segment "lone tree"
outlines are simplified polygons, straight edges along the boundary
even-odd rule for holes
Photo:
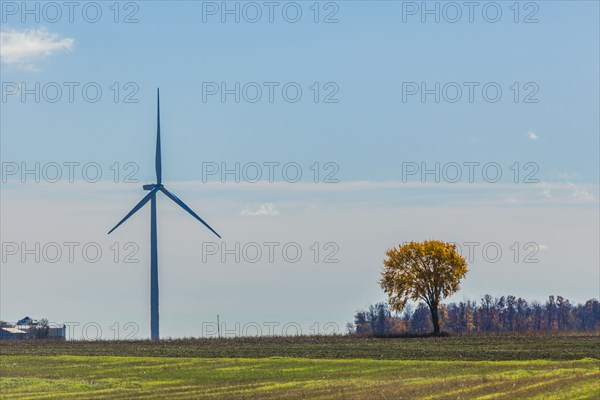
[[[424,301],[430,310],[434,334],[439,334],[440,330],[438,311],[441,300],[456,292],[460,287],[459,283],[468,271],[466,261],[456,250],[456,245],[436,240],[421,242],[412,242],[387,250],[380,285],[388,296],[390,306],[393,310],[402,311],[408,300]]]

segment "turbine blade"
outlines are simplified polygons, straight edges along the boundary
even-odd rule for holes
[[[192,210],[181,200],[176,196],[163,187],[159,189],[168,197],[199,221],[211,231],[218,237],[221,238],[221,236],[212,228],[200,217]]]
[[[156,148],[155,165],[157,180],[157,184],[162,184],[162,173],[161,152],[160,129],[160,106],[159,93],[159,89],[157,89],[157,135]]]
[[[148,202],[156,193],[159,189],[160,188],[156,187],[150,191],[129,213],[116,225],[107,233],[110,234],[129,218],[134,214]]]

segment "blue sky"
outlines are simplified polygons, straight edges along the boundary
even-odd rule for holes
[[[376,283],[385,249],[404,241],[434,238],[459,242],[499,243],[505,255],[496,264],[477,258],[456,299],[475,298],[485,293],[518,295],[540,300],[555,292],[579,301],[598,296],[599,46],[598,2],[587,1],[523,3],[515,24],[513,2],[498,2],[502,14],[497,23],[488,22],[477,7],[470,23],[466,7],[457,23],[445,21],[454,14],[441,14],[439,24],[430,15],[406,14],[417,2],[320,2],[319,23],[314,23],[314,2],[277,3],[272,24],[267,19],[267,7],[258,23],[205,14],[216,2],[122,2],[117,24],[110,3],[99,3],[103,13],[98,23],[87,22],[78,7],[70,23],[65,8],[58,23],[40,7],[40,23],[24,13],[19,2],[3,2],[1,79],[2,243],[78,241],[104,243],[135,241],[139,246],[139,263],[126,265],[111,263],[33,263],[11,256],[2,265],[1,319],[14,320],[25,314],[62,321],[137,322],[142,337],[148,332],[147,297],[148,211],[144,210],[108,239],[104,234],[142,195],[140,184],[153,180],[156,86],[161,89],[164,178],[171,188],[225,237],[226,244],[275,241],[300,243],[306,254],[313,242],[338,244],[340,263],[233,263],[215,260],[199,267],[200,243],[213,240],[201,226],[163,200],[159,203],[162,331],[173,336],[198,334],[199,324],[219,313],[234,321],[335,322],[342,327],[359,307],[385,298]],[[72,184],[63,177],[56,184],[8,173],[6,168],[31,168],[38,161],[42,168],[52,163],[98,163],[103,173],[99,182],[88,183],[77,168]],[[261,182],[221,182],[218,173],[203,181],[203,162],[243,168],[255,163],[263,166]],[[208,82],[233,88],[255,82],[264,93],[257,103],[202,93]],[[265,180],[264,162],[300,165],[302,179],[293,184],[277,169],[272,183]],[[514,261],[511,244],[537,243],[540,262],[533,265]],[[137,183],[113,183],[114,162],[123,173],[127,162],[135,163]],[[37,291],[50,285],[61,295],[40,295],[16,302],[23,280]],[[439,81],[441,101],[405,93],[408,87],[433,88]],[[98,102],[86,101],[80,88],[91,83],[103,90]],[[297,103],[284,100],[281,88],[290,83],[303,90]],[[22,98],[19,90],[35,88],[36,82],[49,90],[37,104],[32,94]],[[434,168],[436,162],[450,175],[420,178],[421,167]],[[303,10],[298,23],[287,22],[281,12],[284,7]],[[503,90],[497,102],[486,101],[482,88],[487,85]],[[480,168],[489,163],[503,175],[495,184]],[[467,163],[477,163],[473,183],[466,179]],[[66,82],[77,82],[73,102],[68,101]],[[265,82],[275,82],[274,101],[269,103]],[[52,84],[62,88],[62,97],[52,104]],[[448,178],[458,164],[463,178],[451,183]],[[323,183],[325,174],[334,171],[339,183]],[[183,328],[175,321],[189,315],[195,321]],[[228,7],[250,10],[245,2],[227,2]],[[126,13],[135,12],[136,23],[123,23]],[[462,89],[462,98],[451,103],[456,86]],[[420,168],[416,174],[406,175],[409,164]],[[125,95],[131,92],[137,103],[124,103]],[[323,23],[331,12],[338,23]],[[319,102],[314,102],[315,82],[319,88]],[[470,102],[466,82],[475,88]],[[315,162],[321,174],[314,184]],[[323,102],[332,92],[337,102]],[[119,88],[118,102],[114,101],[116,83]]]

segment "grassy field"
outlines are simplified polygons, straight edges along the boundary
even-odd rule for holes
[[[516,399],[520,398],[549,399],[600,399],[600,335],[540,336],[514,335],[499,336],[462,336],[441,338],[385,339],[342,337],[322,337],[174,340],[170,341],[96,342],[5,342],[0,344],[0,398],[14,399],[69,398],[275,398],[428,399]]]

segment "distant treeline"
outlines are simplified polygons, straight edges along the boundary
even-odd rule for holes
[[[594,298],[582,304],[573,305],[562,296],[550,296],[544,304],[534,301],[529,303],[523,298],[510,295],[497,298],[486,294],[479,303],[472,301],[444,304],[440,306],[439,313],[442,331],[453,333],[525,332],[530,331],[600,331],[600,302]],[[349,330],[355,334],[383,336],[432,331],[430,309],[422,302],[415,307],[407,306],[401,314],[392,312],[387,303],[378,303],[363,311],[358,311],[355,316],[354,325],[349,324]]]

